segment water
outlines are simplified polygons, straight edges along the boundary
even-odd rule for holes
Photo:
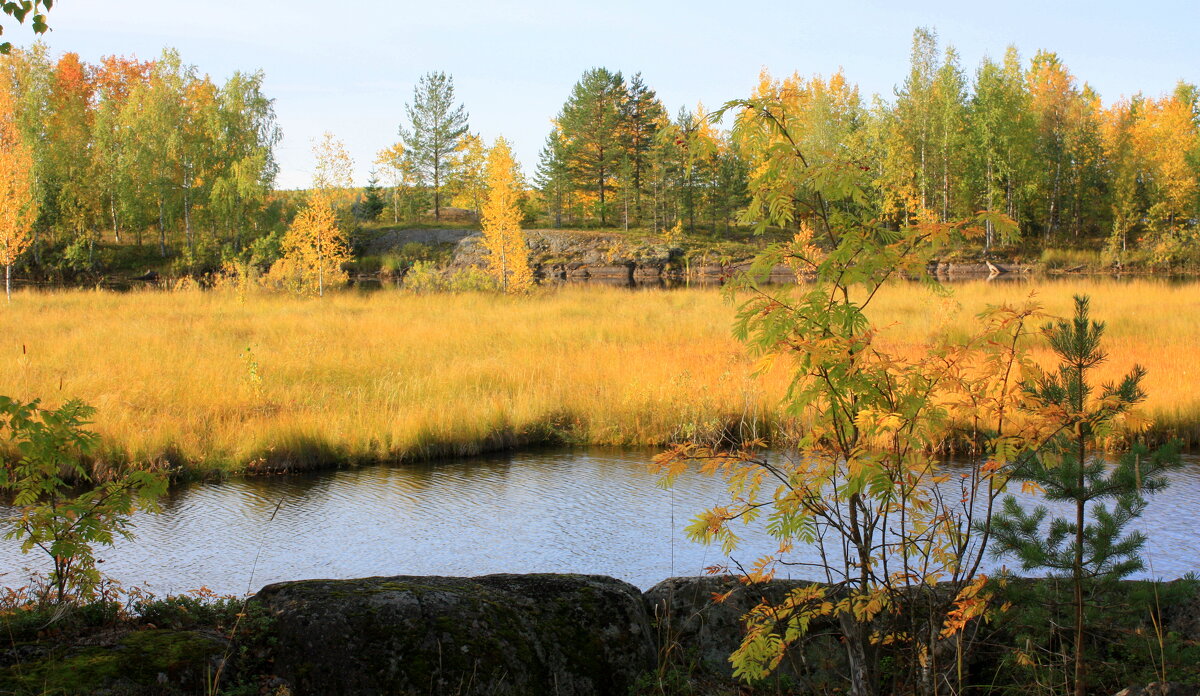
[[[682,529],[698,510],[724,501],[721,480],[685,474],[669,492],[656,486],[657,477],[646,470],[652,451],[591,449],[524,453],[421,465],[376,466],[306,475],[267,477],[186,486],[173,491],[163,502],[162,514],[136,516],[136,538],[99,551],[102,571],[127,585],[138,585],[159,594],[182,592],[204,586],[220,593],[241,594],[281,580],[409,574],[474,575],[502,572],[569,572],[611,575],[646,588],[669,576],[702,574],[705,567],[726,561],[720,549],[686,541]],[[1200,498],[1200,459],[1193,456],[1185,467],[1172,475],[1172,485],[1153,499],[1139,526],[1151,535],[1146,551],[1156,577],[1173,578],[1200,568],[1200,536],[1195,534]],[[41,560],[34,554],[23,556],[13,540],[0,542],[0,585],[20,584],[24,567],[38,566]],[[747,563],[775,546],[760,527],[750,527],[734,559]],[[816,560],[812,549],[799,549],[799,560]],[[818,578],[814,570],[796,569],[795,577]]]

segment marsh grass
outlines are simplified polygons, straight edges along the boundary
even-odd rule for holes
[[[761,433],[775,427],[769,417],[785,386],[782,370],[754,380],[753,362],[729,333],[734,308],[714,289],[643,291],[588,287],[546,290],[531,297],[505,297],[487,293],[421,294],[395,291],[338,293],[320,300],[279,295],[197,291],[167,292],[22,291],[0,313],[0,394],[54,404],[76,396],[99,408],[94,428],[106,439],[106,458],[170,464],[194,473],[315,468],[342,462],[392,461],[475,454],[488,450],[546,443],[656,445],[706,432],[731,432],[751,421]],[[1159,433],[1174,432],[1194,443],[1200,436],[1200,398],[1194,393],[1200,366],[1200,328],[1194,320],[1200,287],[1149,281],[1116,282],[1079,280],[1041,285],[1038,296],[1051,312],[1064,314],[1074,293],[1090,294],[1098,317],[1108,322],[1111,377],[1123,373],[1136,361],[1148,367],[1149,410]],[[974,283],[955,286],[952,296],[942,298],[917,285],[902,285],[881,296],[874,318],[887,325],[882,339],[916,346],[939,330],[965,336],[985,304],[1026,299],[1030,285]]]

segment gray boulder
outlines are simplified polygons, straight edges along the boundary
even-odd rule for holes
[[[468,578],[398,576],[339,581],[316,580],[270,584],[254,598],[274,616],[272,657],[276,674],[289,682],[296,696],[308,694],[520,694],[551,693],[565,695],[626,695],[637,678],[655,665],[655,647],[638,588],[621,581],[599,576],[541,574],[537,575],[496,575]]]
[[[731,655],[740,645],[744,631],[742,617],[764,600],[779,605],[792,590],[812,585],[812,581],[776,579],[768,583],[748,585],[731,576],[669,578],[644,593],[646,606],[656,631],[661,650],[672,663],[688,672],[727,678],[732,676]],[[833,618],[821,617],[813,621],[807,634],[788,651],[773,678],[783,677],[802,686],[805,692],[831,692],[844,686],[845,656],[838,643]],[[713,599],[729,594],[722,602]]]

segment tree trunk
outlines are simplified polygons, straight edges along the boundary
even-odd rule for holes
[[[850,696],[873,696],[868,671],[867,657],[862,638],[863,625],[856,620],[852,613],[844,612],[839,614],[838,619],[845,643],[848,663],[850,684],[849,692]]]
[[[164,259],[167,255],[167,252],[165,242],[165,220],[164,201],[160,196],[158,203],[159,211],[159,238],[160,254]]]
[[[6,289],[6,296],[8,303],[11,303],[11,270],[12,264],[6,264],[6,281],[5,285]]]
[[[1061,166],[1061,162],[1056,162],[1055,172],[1046,230],[1045,235],[1045,241],[1049,241],[1054,233],[1056,225],[1057,206],[1060,190]]]
[[[435,156],[434,169],[434,194],[435,221],[440,221],[440,160]]]
[[[120,232],[118,218],[115,203],[115,194],[110,195],[110,209],[113,226],[115,241],[116,243],[120,244]]]
[[[992,212],[994,191],[993,190],[993,173],[991,156],[989,155],[987,159],[986,170],[987,187],[986,200],[986,209],[988,213]],[[990,252],[993,242],[994,231],[992,222],[990,216],[986,223],[985,246],[985,254]]]
[[[1075,557],[1073,572],[1075,624],[1074,687],[1074,696],[1086,696],[1084,673],[1084,608],[1083,585],[1083,555],[1085,512],[1086,501],[1077,498],[1076,507]],[[1082,495],[1086,483],[1084,473],[1085,442],[1081,434],[1079,442],[1079,474],[1076,482]]]

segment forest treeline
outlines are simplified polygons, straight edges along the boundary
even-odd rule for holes
[[[967,71],[953,47],[941,47],[934,32],[920,28],[914,33],[910,69],[891,97],[864,97],[846,75],[774,77],[764,71],[750,99],[717,115],[700,105],[671,114],[640,74],[628,77],[604,68],[588,69],[571,89],[535,164],[525,175],[521,203],[526,225],[682,230],[717,235],[756,221],[743,218],[764,163],[786,147],[869,174],[868,210],[896,227],[915,219],[959,220],[987,212],[986,232],[967,253],[980,255],[1019,241],[1025,250],[1064,246],[1103,250],[1108,262],[1162,265],[1200,262],[1200,89],[1182,81],[1171,94],[1124,97],[1106,103],[1055,54],[1044,50],[1025,61],[1014,48]],[[281,136],[261,72],[236,73],[220,84],[168,49],[152,62],[114,55],[88,65],[72,52],[54,58],[42,46],[5,55],[2,62],[15,131],[32,152],[31,182],[36,208],[31,249],[17,262],[27,270],[84,271],[98,267],[97,248],[139,249],[138,264],[169,257],[183,271],[211,270],[233,257],[267,267],[280,257],[282,236],[304,200],[300,193],[275,190],[275,148]],[[485,197],[488,145],[470,128],[466,108],[454,99],[452,76],[432,72],[422,78],[402,120],[397,143],[380,151],[368,186],[341,198],[340,224],[352,229],[376,219],[392,224],[439,222],[447,205],[479,213]],[[802,141],[783,144],[769,132],[779,126]],[[790,201],[795,220],[808,202],[799,192]],[[769,101],[777,112],[749,113]]]
[[[870,173],[872,207],[881,219],[900,223],[923,216],[945,221],[974,217],[981,211],[1004,214],[1017,224],[1004,234],[989,223],[980,247],[1022,239],[1035,245],[1091,246],[1106,249],[1113,261],[1136,248],[1152,263],[1192,260],[1200,215],[1200,91],[1181,81],[1171,95],[1126,97],[1104,104],[1096,91],[1074,75],[1056,54],[1040,50],[1028,63],[1011,47],[999,61],[987,58],[969,75],[952,46],[941,50],[935,33],[920,28],[914,35],[909,73],[890,100],[863,97],[845,75],[774,78],[764,70],[751,98],[716,123],[702,105],[671,117],[638,75],[629,80],[604,69],[591,70],[575,85],[543,150],[535,178],[546,212],[569,223],[625,224],[663,228],[681,219],[686,227],[726,225],[747,202],[747,184],[782,145],[770,133],[782,126],[800,139],[782,147]],[[746,118],[758,103],[782,104],[764,118]],[[797,197],[797,210],[810,203]]]
[[[33,154],[30,175],[36,214],[31,231],[33,238],[26,262],[34,266],[53,264],[66,270],[82,270],[95,263],[96,243],[103,239],[156,247],[161,257],[173,252],[187,260],[213,247],[242,248],[270,227],[266,221],[282,216],[281,204],[272,197],[276,168],[273,149],[280,139],[271,100],[262,91],[263,73],[235,73],[221,85],[184,62],[176,51],[166,50],[153,62],[111,55],[96,65],[84,64],[74,52],[52,59],[43,46],[13,52],[3,60],[3,74],[10,97],[12,128]]]

